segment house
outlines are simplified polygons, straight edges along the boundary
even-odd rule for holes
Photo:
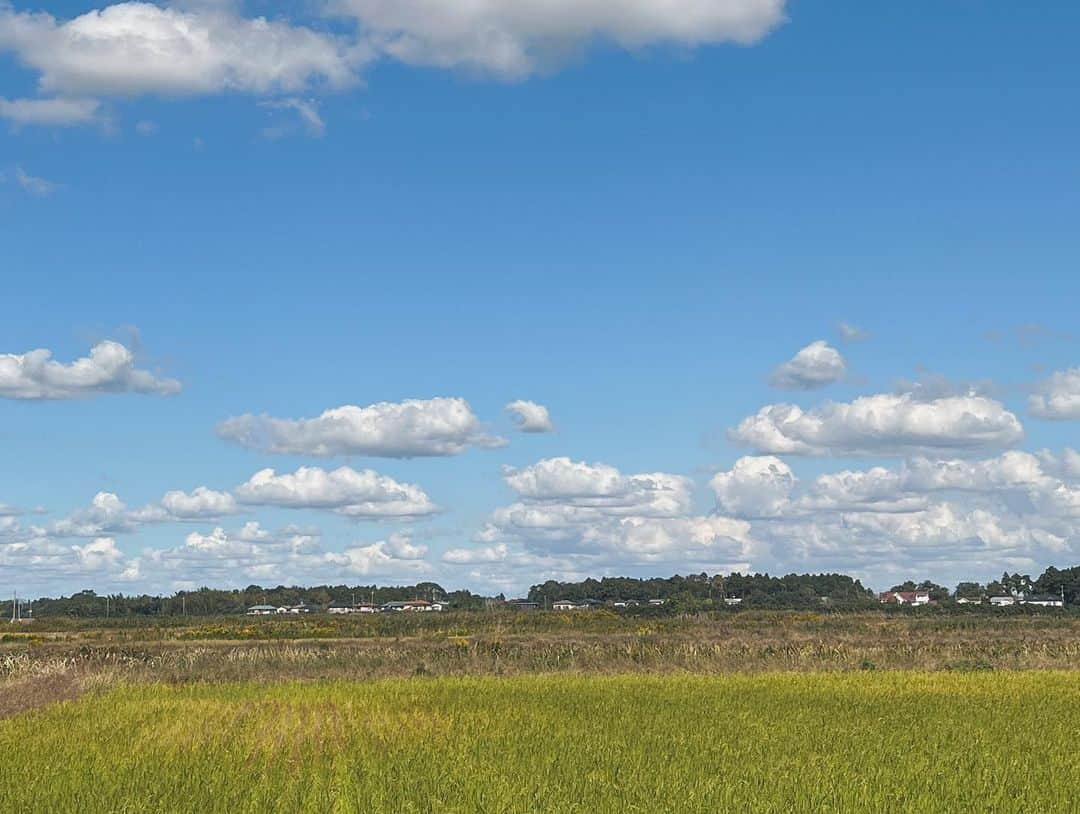
[[[446,603],[440,602],[430,602],[423,600],[410,600],[406,601],[393,601],[385,603],[379,609],[384,612],[418,612],[443,611],[448,607]]]
[[[365,603],[361,603],[354,606],[354,611],[358,613],[373,613],[377,612],[378,608],[371,604]]]
[[[328,614],[340,615],[354,613],[358,611],[351,605],[343,603],[334,603],[329,606],[327,610]]]
[[[276,606],[270,605],[255,605],[248,608],[245,615],[257,616],[264,615],[275,615],[279,610]]]
[[[665,599],[656,598],[654,599],[650,599],[647,603],[651,606],[660,606],[664,605],[666,601]]]
[[[957,604],[982,604],[982,597],[958,597],[956,600]]]
[[[1003,607],[1015,605],[1017,602],[1017,598],[1011,595],[997,595],[989,597],[989,603],[995,607]]]
[[[724,600],[725,605],[731,606],[735,606],[740,605],[742,601],[742,597],[725,597]]]
[[[585,599],[576,601],[575,600],[557,600],[552,606],[553,610],[562,611],[589,610],[594,609],[603,605],[603,603],[594,599]]]
[[[913,605],[913,606],[928,605],[931,601],[929,593],[925,591],[889,591],[879,595],[879,601],[884,604]]]
[[[1032,605],[1044,607],[1064,607],[1064,602],[1061,596],[1050,594],[1033,594],[1025,597],[1020,600],[1020,604],[1027,605]]]
[[[289,614],[307,614],[319,612],[319,607],[317,606],[306,603],[301,603],[286,609]]]
[[[541,603],[524,599],[513,599],[515,600],[510,600],[505,604],[511,609],[523,611],[535,611],[540,609],[540,604]]]

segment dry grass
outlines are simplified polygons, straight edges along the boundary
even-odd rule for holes
[[[199,638],[206,625],[167,628],[168,639],[152,628],[140,640],[130,631],[88,629],[0,646],[0,679],[60,671],[137,681],[189,682],[372,679],[418,675],[456,676],[573,673],[679,673],[844,672],[878,670],[946,671],[1080,669],[1080,620],[1073,617],[927,617],[868,614],[837,616],[787,613],[644,621],[602,617],[531,620],[473,618],[451,624],[431,622],[410,631],[411,635],[284,639],[275,627],[273,637],[217,640]],[[242,620],[244,630],[260,631],[259,623]]]

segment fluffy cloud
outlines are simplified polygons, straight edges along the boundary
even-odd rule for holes
[[[200,519],[221,517],[235,513],[237,509],[235,500],[230,493],[215,491],[201,485],[190,493],[175,490],[167,492],[160,501],[160,507],[170,518],[183,519]]]
[[[436,513],[438,508],[419,486],[400,482],[371,470],[357,471],[345,466],[329,472],[316,467],[300,467],[295,473],[278,475],[273,468],[261,470],[234,491],[241,503],[297,508],[332,509],[342,515],[357,519],[384,519],[417,517]]]
[[[750,521],[752,535],[766,543],[783,568],[837,568],[860,575],[909,574],[933,567],[936,580],[972,574],[972,567],[1030,567],[1059,559],[1063,553],[1080,554],[1080,488],[1068,480],[1071,456],[1009,451],[996,457],[978,460],[913,458],[894,470],[881,467],[823,474],[803,484],[775,457],[745,458],[712,480],[719,509]]]
[[[147,371],[136,368],[134,354],[124,346],[114,341],[103,341],[94,346],[88,356],[67,364],[52,360],[52,353],[46,349],[33,350],[23,354],[0,354],[0,398],[21,399],[72,399],[107,393],[131,392],[170,395],[180,391],[181,385],[176,380],[160,378]]]
[[[820,388],[840,380],[845,375],[846,363],[840,352],[821,339],[799,350],[792,359],[777,367],[770,377],[770,384],[774,387],[787,390],[807,390]]]
[[[231,532],[219,526],[206,533],[194,532],[187,535],[181,545],[163,549],[147,548],[125,568],[129,579],[148,581],[167,590],[204,584],[243,585],[253,582],[292,584],[339,583],[348,575],[393,579],[414,579],[430,571],[426,547],[414,545],[406,532],[369,544],[356,544],[339,551],[325,550],[319,531],[287,527],[271,534],[253,521],[238,530]]]
[[[755,415],[747,418],[728,433],[731,441],[752,447],[762,453],[818,456],[833,455],[902,455],[933,451],[949,454],[968,453],[1009,446],[1022,440],[1024,433],[1018,418],[997,401],[981,395],[950,396],[921,400],[911,393],[865,396],[848,403],[828,403],[817,409],[804,411],[796,405],[778,404],[765,406]]]
[[[366,57],[363,48],[329,35],[283,22],[239,17],[225,5],[207,4],[179,9],[138,2],[112,4],[63,22],[46,13],[21,12],[0,5],[0,51],[9,50],[24,65],[38,73],[41,91],[70,97],[147,94],[207,94],[233,92],[261,94],[300,91],[313,85],[344,86],[354,81],[356,66]]]
[[[348,405],[328,410],[314,419],[284,419],[267,416],[246,415],[230,418],[218,425],[217,432],[220,437],[245,447],[271,453],[325,456],[342,455],[362,455],[401,458],[457,455],[474,446],[491,447],[504,445],[504,441],[482,434],[478,420],[467,402],[460,398],[436,398],[427,400],[408,400],[396,403],[384,402],[364,407]]]
[[[553,432],[555,428],[546,407],[531,401],[523,400],[516,400],[506,405],[505,409],[513,418],[519,431],[527,433],[544,433]]]
[[[785,21],[785,0],[672,0],[493,0],[465,3],[454,0],[335,0],[330,7],[341,14],[354,17],[372,46],[381,53],[409,64],[476,70],[508,79],[519,79],[554,65],[593,40],[605,40],[631,50],[655,44],[671,44],[685,47],[728,42],[746,45],[755,43]]]
[[[76,537],[91,538],[104,535],[128,534],[136,531],[145,524],[176,522],[187,522],[217,519],[237,512],[236,502],[230,493],[215,491],[201,486],[189,493],[177,490],[169,491],[157,502],[132,510],[113,492],[100,492],[95,495],[89,506],[44,527],[33,527],[30,533],[56,537]]]
[[[101,103],[93,99],[46,98],[34,99],[7,99],[0,97],[0,118],[9,121],[16,127],[35,125],[52,126],[72,126],[92,124],[98,121]]]
[[[1056,372],[1040,385],[1037,392],[1030,396],[1028,406],[1031,413],[1039,418],[1058,420],[1080,420],[1080,368],[1073,368],[1063,371]]]
[[[99,570],[110,565],[114,565],[123,559],[123,555],[112,538],[100,537],[85,545],[75,545],[71,547],[78,561],[84,570],[92,571]]]
[[[652,473],[624,476],[614,467],[602,463],[592,464],[572,461],[567,456],[543,460],[521,470],[509,469],[504,471],[504,480],[520,496],[533,503],[550,503],[571,508],[601,509],[613,515],[639,515],[661,517],[676,517],[690,511],[692,483],[685,477],[663,473]]]
[[[749,455],[738,460],[731,471],[717,473],[709,483],[716,495],[718,507],[724,512],[741,516],[774,515],[787,504],[795,483],[795,477],[789,466],[778,458],[771,456],[754,457]]]
[[[755,547],[747,522],[720,516],[694,515],[692,508],[692,484],[687,478],[667,473],[624,474],[608,464],[576,462],[566,458],[545,459],[523,469],[507,469],[503,480],[517,495],[518,501],[496,510],[476,538],[477,547],[449,549],[442,558],[445,563],[464,566],[498,566],[502,575],[530,579],[555,574],[566,579],[572,575],[647,564],[670,563],[673,568],[708,564],[745,567]],[[496,575],[482,567],[472,575],[490,584]]]

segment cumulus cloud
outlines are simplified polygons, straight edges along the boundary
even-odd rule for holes
[[[1012,450],[987,459],[914,457],[895,469],[881,467],[826,473],[803,483],[773,457],[741,459],[730,471],[719,473],[712,481],[719,509],[751,522],[751,535],[765,543],[784,568],[838,568],[858,574],[900,574],[910,569],[934,567],[938,580],[972,574],[972,568],[1001,568],[1049,561],[1067,552],[1080,555],[1080,488],[1066,480],[1069,456]]]
[[[248,414],[227,419],[216,427],[219,437],[251,449],[277,454],[303,454],[319,456],[360,455],[400,458],[457,455],[474,446],[495,447],[504,445],[505,441],[484,434],[468,403],[462,398],[436,398],[427,400],[407,400],[395,403],[383,402],[364,407],[348,405],[328,410],[317,417],[308,419],[286,419]]]
[[[608,464],[579,462],[566,458],[544,459],[529,467],[505,470],[504,479],[519,500],[496,510],[476,537],[474,547],[449,549],[441,559],[448,564],[481,568],[472,574],[488,584],[497,576],[490,570],[497,565],[502,575],[543,573],[566,576],[616,567],[662,563],[684,567],[708,564],[745,567],[755,547],[746,522],[717,515],[696,515],[692,508],[692,482],[684,477],[667,473],[624,474]]]
[[[528,400],[516,400],[506,405],[505,410],[510,413],[516,424],[519,431],[527,433],[544,433],[553,432],[555,428],[549,414],[548,409],[544,406]]]
[[[177,380],[158,377],[147,371],[136,368],[134,354],[125,346],[113,341],[102,341],[92,348],[89,355],[66,364],[53,360],[51,351],[44,349],[33,350],[23,354],[0,354],[0,398],[35,400],[81,398],[107,393],[136,393],[170,395],[180,392],[181,386]]]
[[[350,575],[388,579],[415,579],[430,572],[426,547],[413,544],[407,532],[398,532],[386,539],[367,544],[355,543],[339,551],[326,550],[319,530],[287,527],[271,534],[253,521],[238,530],[231,532],[219,526],[208,532],[193,532],[187,535],[182,544],[165,549],[149,548],[126,566],[129,578],[143,580],[168,589],[206,584],[225,585],[244,585],[253,581],[278,584],[340,583]]]
[[[189,494],[175,489],[164,494],[160,502],[161,509],[171,518],[184,519],[200,519],[224,516],[234,514],[237,510],[235,499],[230,493],[211,490],[204,486],[199,486]]]
[[[731,471],[719,473],[712,478],[710,485],[716,495],[718,507],[724,512],[741,516],[775,515],[787,504],[795,483],[795,477],[790,467],[776,456],[746,457],[738,459]]]
[[[433,514],[439,510],[422,489],[416,485],[400,482],[371,470],[357,471],[344,466],[330,472],[316,467],[301,467],[293,473],[280,475],[270,468],[259,471],[246,482],[235,489],[236,499],[246,504],[299,508],[331,509],[340,514],[354,519],[385,519],[418,517]]]
[[[280,21],[241,18],[225,4],[174,9],[141,2],[124,2],[87,12],[70,20],[60,20],[44,12],[24,12],[0,5],[0,51],[11,51],[21,63],[39,74],[39,88],[46,93],[75,97],[152,94],[291,93],[317,85],[340,87],[354,82],[356,66],[365,58],[364,49],[337,37]]]
[[[770,384],[776,388],[790,390],[807,390],[820,388],[840,380],[845,375],[846,363],[842,355],[823,340],[814,342],[798,351],[792,359],[777,367],[770,377]]]
[[[100,101],[92,99],[55,98],[32,98],[10,99],[0,97],[0,118],[8,121],[15,127],[38,125],[49,126],[73,126],[93,124],[99,121]]]
[[[765,454],[815,456],[838,455],[905,455],[934,451],[945,454],[972,453],[1013,445],[1024,438],[1023,428],[1016,416],[995,400],[979,395],[952,396],[923,400],[910,393],[863,396],[849,403],[829,403],[808,412],[792,404],[767,405],[729,431],[729,439]]]
[[[1080,367],[1056,372],[1039,385],[1037,392],[1030,396],[1028,406],[1031,413],[1040,418],[1056,420],[1080,420]]]
[[[177,490],[169,491],[157,502],[132,510],[113,492],[99,492],[92,499],[90,505],[44,527],[37,528],[37,533],[54,537],[91,537],[133,533],[145,524],[200,521],[220,518],[237,512],[238,508],[232,495],[201,486],[189,493]]]
[[[409,64],[474,70],[506,79],[519,79],[554,66],[595,39],[610,42],[630,50],[657,44],[687,47],[720,43],[755,44],[785,20],[785,0],[713,0],[709,2],[640,0],[487,0],[467,4],[453,0],[334,0],[330,9],[356,19],[363,34],[380,53]]]

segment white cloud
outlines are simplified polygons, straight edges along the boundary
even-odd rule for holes
[[[43,198],[51,196],[60,188],[59,184],[41,177],[32,175],[28,173],[21,167],[17,166],[14,171],[15,182],[26,192],[34,197]]]
[[[32,533],[54,537],[79,537],[90,538],[99,536],[134,533],[143,525],[176,522],[187,522],[217,519],[238,512],[235,501],[231,494],[215,491],[201,486],[189,493],[176,490],[167,492],[160,500],[137,509],[130,509],[115,493],[103,492],[96,493],[89,506],[44,527],[33,527]]]
[[[271,453],[325,456],[344,455],[362,455],[401,458],[456,455],[473,446],[489,447],[502,446],[505,442],[482,433],[477,419],[467,402],[460,398],[436,398],[427,400],[407,400],[397,403],[383,402],[364,407],[348,405],[328,410],[314,419],[285,419],[249,414],[230,418],[218,425],[217,432],[220,437],[249,448]]]
[[[529,433],[544,433],[553,432],[555,428],[549,414],[548,409],[544,406],[528,400],[516,400],[506,405],[505,410],[510,413],[516,423],[518,431]]]
[[[261,102],[260,106],[274,110],[294,111],[304,126],[308,134],[314,137],[322,137],[325,132],[325,123],[319,114],[319,102],[314,99],[304,99],[296,97]],[[290,128],[282,126],[275,126],[264,129],[264,135],[269,138],[274,139],[288,134]]]
[[[869,332],[858,326],[845,322],[840,322],[837,327],[838,332],[842,341],[846,343],[855,343],[869,340],[871,336]]]
[[[237,532],[218,527],[207,533],[193,532],[186,536],[182,545],[164,549],[148,548],[127,566],[129,578],[149,581],[160,588],[195,587],[205,584],[224,585],[245,585],[251,582],[278,584],[340,584],[347,575],[408,580],[429,574],[432,568],[426,559],[427,547],[414,545],[406,532],[394,534],[387,539],[368,544],[354,544],[341,551],[325,550],[318,530],[300,530],[288,527],[272,534],[251,521]]]
[[[1080,489],[1055,475],[1052,469],[1064,474],[1068,456],[1010,451],[996,457],[981,460],[912,458],[895,470],[882,467],[822,474],[808,482],[787,479],[788,470],[775,467],[774,458],[742,459],[732,470],[713,478],[719,508],[750,520],[752,537],[765,543],[782,569],[837,569],[860,576],[870,575],[879,580],[922,573],[941,581],[971,577],[1008,567],[1029,567],[1080,554]]]
[[[138,136],[149,137],[154,135],[158,132],[159,128],[156,122],[149,120],[141,120],[135,124],[135,131]]]
[[[692,483],[685,477],[666,473],[624,474],[608,464],[575,462],[565,457],[541,460],[528,468],[505,470],[503,479],[518,495],[519,501],[496,510],[476,538],[477,548],[453,548],[443,554],[443,563],[467,566],[498,566],[502,574],[517,574],[526,580],[554,574],[564,576],[643,564],[670,563],[671,567],[746,566],[756,547],[747,522],[714,515],[695,515],[692,509]],[[496,577],[489,569],[476,572],[488,584]]]
[[[814,342],[798,351],[792,359],[777,367],[770,377],[770,384],[774,387],[787,390],[807,390],[821,388],[842,379],[846,370],[846,363],[842,355],[823,340]]]
[[[99,570],[110,565],[114,565],[123,559],[123,555],[112,538],[100,537],[83,546],[75,545],[71,547],[84,570],[92,571]]]
[[[497,545],[467,548],[451,548],[444,552],[441,558],[443,562],[458,565],[489,564],[503,562],[510,556],[510,549],[504,542]]]
[[[175,490],[167,492],[160,501],[160,506],[170,517],[180,519],[197,519],[221,517],[235,513],[237,509],[235,500],[231,494],[212,490],[200,485],[190,493]]]
[[[1037,392],[1030,396],[1028,406],[1031,413],[1040,418],[1058,420],[1080,420],[1080,367],[1056,372],[1039,385]]]
[[[433,514],[439,510],[419,486],[400,482],[371,470],[357,471],[344,466],[330,472],[316,467],[300,467],[295,473],[278,475],[273,468],[261,470],[234,491],[238,500],[246,504],[301,508],[332,509],[342,515],[357,519],[384,519],[416,517]]]
[[[481,0],[472,3],[453,0],[335,0],[330,7],[340,14],[355,17],[363,33],[377,51],[408,64],[475,70],[507,79],[519,79],[557,64],[595,40],[609,41],[629,50],[662,43],[686,47],[728,42],[749,45],[757,42],[785,21],[785,0],[608,0]]]
[[[543,460],[520,470],[508,469],[503,472],[506,483],[523,498],[532,502],[548,502],[568,507],[601,509],[613,515],[644,515],[662,517],[675,517],[690,511],[692,483],[685,477],[663,473],[648,473],[624,476],[614,467],[602,463],[592,464],[572,461],[567,456]]]
[[[73,126],[93,124],[99,121],[100,102],[93,99],[51,98],[40,98],[6,99],[0,96],[0,119],[5,119],[17,127],[36,125],[51,126]]]
[[[778,513],[787,503],[795,484],[795,478],[789,466],[778,458],[771,456],[756,457],[749,456],[738,459],[731,471],[719,473],[712,478],[710,485],[716,494],[718,507],[724,512],[741,516],[771,515]]]
[[[20,63],[37,72],[41,91],[76,97],[144,94],[289,93],[320,85],[340,87],[354,82],[356,66],[365,59],[364,49],[339,38],[285,22],[242,18],[225,6],[170,8],[139,2],[112,4],[63,22],[46,13],[21,12],[0,5],[0,51],[12,51]]]
[[[0,354],[0,398],[21,399],[69,399],[92,396],[100,394],[126,392],[172,395],[182,388],[177,380],[160,378],[147,371],[136,368],[134,353],[124,346],[114,341],[103,341],[94,346],[88,356],[67,364],[52,360],[51,350],[40,349],[21,354]]]
[[[831,455],[903,455],[933,451],[946,454],[969,453],[1009,446],[1022,440],[1024,434],[1020,421],[997,401],[978,395],[954,396],[922,400],[909,393],[865,396],[848,403],[828,403],[809,412],[790,404],[768,405],[729,431],[729,440],[752,447],[761,453],[820,456]]]

